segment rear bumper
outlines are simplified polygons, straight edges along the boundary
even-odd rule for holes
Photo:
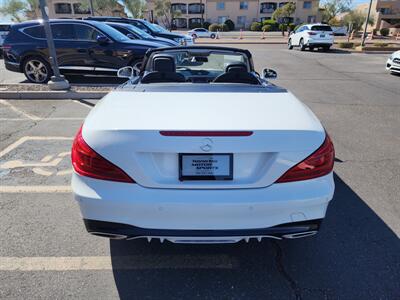
[[[85,219],[84,223],[88,232],[95,235],[117,239],[136,239],[141,238],[167,240],[174,242],[182,243],[231,242],[236,242],[244,239],[248,240],[252,238],[256,238],[260,240],[263,238],[281,239],[286,238],[291,239],[304,237],[314,235],[319,231],[322,219],[318,219],[314,220],[284,224],[267,228],[232,230],[178,230],[152,229],[142,228],[126,224],[98,221]]]
[[[278,225],[320,219],[324,218],[329,202],[333,198],[334,188],[333,173],[316,179],[297,182],[276,184],[265,188],[243,189],[196,190],[192,189],[166,189],[146,188],[136,184],[120,183],[98,180],[74,174],[72,180],[72,187],[75,198],[79,204],[84,219],[123,224],[148,230],[185,230],[200,230],[206,233],[210,231],[249,230],[256,230],[270,228]]]
[[[316,47],[332,46],[333,44],[333,40],[329,39],[315,39],[309,38],[306,45]]]

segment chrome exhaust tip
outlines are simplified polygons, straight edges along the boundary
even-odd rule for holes
[[[306,231],[308,232],[303,232],[290,234],[286,234],[282,236],[283,238],[290,239],[294,239],[306,237],[315,235],[319,232],[317,231]]]

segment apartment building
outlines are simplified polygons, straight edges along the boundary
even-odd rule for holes
[[[82,1],[76,0],[47,0],[48,12],[49,18],[53,19],[60,18],[71,18],[78,19],[88,17],[91,15],[90,9],[88,5],[88,1],[85,1],[87,5],[82,5]],[[100,11],[101,15],[110,16],[116,16],[127,17],[127,16],[124,10],[124,6],[118,3],[113,9],[101,9]],[[33,19],[39,18],[41,17],[40,13],[37,9],[36,11],[28,12],[27,14],[28,18]],[[99,15],[98,11],[96,14]]]
[[[289,0],[249,0],[245,1],[229,0],[171,0],[171,7],[172,11],[177,12],[176,16],[173,21],[174,25],[178,28],[190,28],[190,24],[198,24],[202,20],[212,23],[222,23],[227,19],[231,19],[235,24],[237,28],[241,28],[248,29],[253,22],[271,19],[273,13],[277,8],[282,6],[289,2]],[[296,5],[296,11],[291,21],[298,24],[308,22],[306,23],[321,22],[321,15],[319,11],[319,0],[293,0]],[[154,15],[154,0],[147,0],[147,8],[149,21]]]
[[[379,30],[383,28],[389,28],[391,34],[395,34],[400,32],[400,0],[376,0],[376,11],[377,15],[375,20],[376,22],[375,28]]]

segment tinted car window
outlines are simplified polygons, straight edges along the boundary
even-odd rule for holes
[[[51,25],[53,37],[54,39],[65,40],[70,40],[75,39],[74,29],[72,24],[53,24]]]
[[[8,25],[0,25],[0,31],[10,31],[10,27],[12,26]]]
[[[133,21],[135,22],[132,22],[133,25],[146,32],[149,32],[148,28],[139,22]]]
[[[28,35],[35,38],[45,38],[45,34],[43,26],[32,26],[34,27],[29,27],[24,29],[23,32]]]
[[[90,26],[74,24],[75,27],[76,37],[79,40],[86,40],[95,41],[97,40],[97,36],[102,35],[101,33],[92,27]]]
[[[322,25],[315,25],[311,27],[311,30],[316,31],[332,31],[332,28],[330,26]]]

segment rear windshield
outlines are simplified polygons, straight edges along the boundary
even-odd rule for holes
[[[0,25],[0,31],[10,31],[10,27],[12,26],[8,25]]]
[[[332,28],[330,26],[324,25],[315,25],[311,27],[311,30],[314,31],[332,31]]]

